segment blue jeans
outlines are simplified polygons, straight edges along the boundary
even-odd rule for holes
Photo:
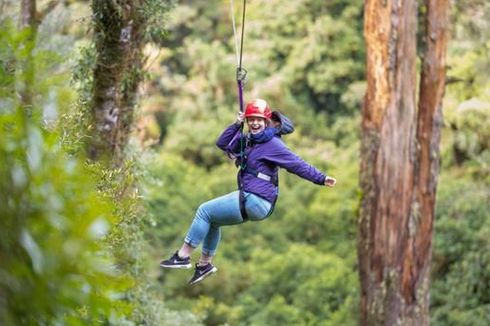
[[[239,190],[226,195],[213,199],[202,204],[199,207],[185,239],[186,243],[195,248],[203,241],[202,254],[210,256],[214,256],[220,240],[221,234],[220,230],[221,226],[240,224],[244,222],[241,216],[239,205]],[[265,219],[269,214],[272,204],[264,199],[251,193],[245,192],[246,203],[245,207],[250,220],[257,221]]]

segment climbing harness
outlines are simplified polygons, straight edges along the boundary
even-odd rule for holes
[[[271,183],[277,187],[278,185],[278,178],[277,174],[271,176],[264,173],[258,171],[247,166],[244,170],[241,170],[245,173],[247,173],[252,175],[255,177]]]
[[[239,171],[237,175],[237,180],[239,187],[239,206],[242,218],[245,222],[249,219],[246,210],[246,198],[243,189],[242,179],[245,174],[248,174],[272,184],[276,187],[278,187],[278,174],[270,175],[266,174],[258,171],[254,169],[247,164],[247,159],[253,149],[253,147],[248,150],[249,151],[244,151],[238,159],[240,161],[238,167],[239,167]],[[277,195],[276,198],[271,204],[271,207],[267,215],[267,216],[271,215],[274,209],[277,198]]]

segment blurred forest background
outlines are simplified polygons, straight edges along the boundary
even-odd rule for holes
[[[359,280],[356,249],[359,182],[360,115],[364,89],[363,0],[299,0],[295,1],[255,0],[248,2],[243,61],[248,73],[244,99],[261,97],[295,121],[296,131],[284,138],[287,145],[308,161],[339,180],[335,189],[319,188],[283,171],[280,175],[281,194],[273,215],[263,223],[249,223],[223,230],[223,238],[215,262],[220,272],[196,287],[185,285],[191,272],[159,270],[158,262],[178,249],[200,203],[236,189],[236,166],[213,145],[221,130],[233,121],[238,110],[235,74],[236,59],[229,1],[147,1],[142,11],[148,21],[143,65],[133,132],[122,164],[112,168],[86,159],[84,145],[91,127],[88,117],[96,53],[93,20],[97,15],[90,1],[37,1],[39,11],[46,10],[36,30],[36,37],[18,28],[20,2],[0,0],[0,213],[0,323],[7,325],[55,324],[174,325],[357,325],[359,318]],[[441,151],[442,162],[437,195],[431,286],[431,323],[435,325],[490,325],[490,83],[490,2],[482,0],[451,1],[451,21]],[[27,84],[32,97],[29,107],[21,109]],[[241,7],[236,3],[236,20],[240,22]]]

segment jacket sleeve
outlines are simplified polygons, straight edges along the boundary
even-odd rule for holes
[[[226,128],[219,137],[216,143],[217,147],[224,151],[228,153],[236,153],[239,151],[240,137],[241,136],[240,131],[240,125],[234,123]]]
[[[266,156],[265,159],[285,169],[289,172],[297,175],[316,184],[323,185],[326,179],[326,175],[316,168],[303,160],[298,155],[293,152],[287,147],[279,140],[271,150]]]

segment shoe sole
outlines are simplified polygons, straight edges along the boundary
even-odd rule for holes
[[[194,285],[200,282],[209,276],[217,272],[219,270],[215,267],[213,267],[210,271],[205,274],[202,275],[198,278],[192,282],[189,282],[189,285]]]
[[[188,269],[192,268],[192,264],[184,265],[168,265],[160,264],[160,267],[164,268],[175,269]]]

